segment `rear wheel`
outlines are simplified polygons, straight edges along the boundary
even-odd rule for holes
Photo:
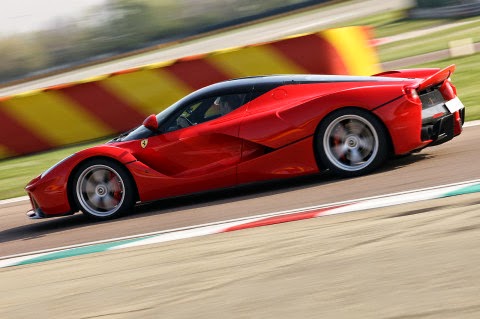
[[[135,203],[134,186],[131,178],[124,167],[113,161],[102,159],[98,159],[89,161],[81,165],[74,178],[74,183],[73,194],[77,205],[85,215],[91,218],[99,220],[103,220],[115,218],[123,214],[132,209]]]
[[[316,134],[316,149],[317,155],[322,164],[336,174],[340,176],[349,177],[362,175],[370,172],[377,168],[386,160],[388,151],[388,145],[386,133],[380,121],[373,115],[363,110],[350,108],[340,110],[330,114],[321,122]]]

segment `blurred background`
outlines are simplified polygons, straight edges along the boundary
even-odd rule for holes
[[[76,65],[115,56],[129,51],[142,49],[200,34],[315,5],[328,1],[296,0],[265,0],[260,2],[253,0],[91,0],[78,3],[70,9],[61,7],[70,6],[70,2],[50,3],[48,8],[43,8],[48,3],[42,1],[39,8],[24,1],[20,9],[14,0],[5,6],[7,10],[3,12],[0,36],[0,55],[2,59],[0,66],[0,82],[6,82],[28,76],[70,67]]]
[[[3,0],[0,16],[0,86],[9,82],[42,75],[95,62],[113,58],[126,53],[157,48],[161,45],[218,30],[301,10],[310,10],[322,6],[349,1],[303,0],[164,0],[107,0],[67,1],[55,0],[34,2],[22,0]],[[403,22],[408,19],[459,19],[478,14],[480,10],[480,2],[476,0],[411,0],[411,10],[393,15],[390,22]]]

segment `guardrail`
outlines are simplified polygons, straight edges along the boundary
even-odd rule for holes
[[[347,27],[285,38],[277,41],[217,51],[207,54],[163,62],[104,75],[98,77],[0,98],[0,159],[42,151],[57,147],[113,135],[139,125],[147,115],[159,112],[180,98],[193,91],[210,84],[232,78],[266,74],[297,73],[340,74],[367,75],[379,72],[378,59],[374,48],[370,46],[370,29],[366,27]]]
[[[437,18],[463,18],[475,16],[480,15],[480,3],[476,2],[477,3],[470,3],[458,4],[447,6],[442,6],[427,8],[416,8],[409,10],[408,14],[410,18],[430,19]]]

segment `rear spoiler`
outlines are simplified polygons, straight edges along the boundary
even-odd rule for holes
[[[454,64],[442,69],[409,69],[389,71],[384,72],[373,75],[374,76],[396,77],[401,78],[414,78],[419,79],[417,90],[421,91],[429,87],[443,82],[450,77],[455,70],[455,66]]]
[[[455,65],[451,65],[426,78],[420,83],[418,88],[416,90],[421,91],[429,87],[443,82],[448,79],[455,70]]]

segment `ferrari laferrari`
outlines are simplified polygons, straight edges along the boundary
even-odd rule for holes
[[[309,75],[276,75],[241,78],[214,84],[189,94],[158,114],[148,116],[142,124],[104,144],[80,151],[64,159],[31,181],[26,187],[33,209],[26,214],[31,218],[42,218],[72,214],[80,210],[89,217],[101,220],[114,218],[133,211],[135,204],[266,180],[296,177],[328,170],[341,177],[353,177],[369,173],[381,166],[390,156],[409,154],[427,147],[447,142],[461,133],[465,115],[465,109],[450,78],[455,69],[454,64],[444,69],[430,68],[389,71],[371,76]]]

